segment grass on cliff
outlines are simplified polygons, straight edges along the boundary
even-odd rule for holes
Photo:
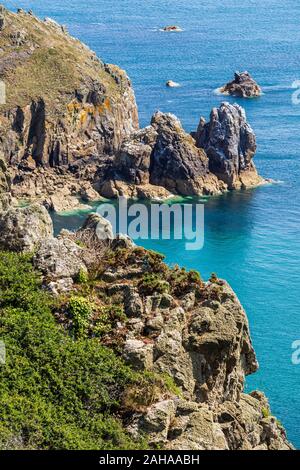
[[[113,351],[105,347],[95,338],[84,338],[75,339],[56,322],[53,313],[54,303],[41,289],[39,276],[34,271],[29,257],[10,253],[0,253],[0,340],[4,342],[6,347],[6,363],[0,366],[0,449],[133,449],[145,447],[145,442],[134,442],[126,433],[120,420],[116,417],[120,411],[122,399],[126,392],[141,383],[150,388],[152,379],[135,372],[125,365],[121,359],[117,357]]]
[[[41,98],[50,105],[49,112],[54,113],[64,113],[68,110],[66,106],[72,94],[83,85],[89,84],[90,80],[96,80],[105,85],[108,96],[117,98],[120,89],[111,75],[106,72],[101,65],[92,55],[92,51],[85,47],[77,40],[33,16],[25,14],[17,14],[6,11],[6,26],[0,35],[1,59],[5,65],[1,79],[6,82],[7,104],[0,109],[9,109],[13,106],[23,107],[32,101]],[[26,38],[25,43],[18,46],[13,45],[11,37],[19,31],[25,32]]]

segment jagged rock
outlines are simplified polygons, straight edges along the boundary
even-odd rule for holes
[[[182,415],[179,409],[177,409],[176,417],[173,421],[169,430],[170,439],[166,445],[166,449],[171,450],[228,450],[229,448],[225,436],[219,423],[214,422],[214,416],[212,411],[205,406],[200,406],[194,403],[195,409],[187,415]]]
[[[264,395],[260,393],[260,399],[256,398],[252,395],[248,395],[242,394],[239,402],[226,402],[218,408],[216,417],[226,438],[230,449],[235,450],[256,450],[260,448],[264,448],[272,450],[290,450],[292,447],[287,440],[285,431],[272,415],[265,418],[263,410],[269,409],[267,401]]]
[[[157,138],[157,134],[153,126],[149,126],[134,134],[131,138],[123,143],[115,161],[116,171],[120,173],[128,183],[139,185],[149,183],[149,174],[151,162],[151,154]]]
[[[138,293],[137,289],[134,288],[128,285],[124,293],[124,304],[126,315],[130,317],[139,317],[142,315],[143,311],[143,303],[141,298]]]
[[[150,183],[164,187],[174,194],[189,195],[211,194],[221,192],[222,186],[214,175],[210,174],[208,164],[207,156],[203,150],[197,148],[192,137],[187,134],[183,129],[180,122],[174,115],[157,112],[153,117],[151,123],[158,135],[153,151],[152,157]]]
[[[44,207],[36,204],[30,206],[21,208],[19,207],[11,207],[5,212],[0,215],[0,249],[18,252],[32,252],[41,244],[42,240],[53,237],[53,226],[52,221],[48,213]]]
[[[83,249],[74,242],[62,236],[62,238],[52,238],[42,241],[39,248],[34,257],[34,265],[45,277],[49,281],[56,281],[60,279],[73,279],[82,271],[88,271],[82,260],[82,256]]]
[[[153,366],[153,344],[146,344],[142,341],[136,340],[127,340],[124,346],[123,357],[126,362],[131,365],[134,369],[139,370],[152,370]]]
[[[234,80],[221,87],[220,90],[221,93],[228,94],[234,96],[246,98],[257,97],[261,95],[262,91],[260,87],[251,76],[247,71],[241,73],[237,71],[234,76]]]
[[[225,102],[221,104],[220,108],[214,108],[211,113],[209,122],[205,124],[205,120],[202,117],[197,131],[194,135],[198,147],[204,149],[207,154],[209,161],[209,169],[213,173],[221,180],[225,182],[229,189],[236,189],[254,186],[260,184],[263,180],[258,175],[254,164],[252,160],[256,151],[256,138],[254,132],[247,122],[244,109],[237,104],[233,105]]]

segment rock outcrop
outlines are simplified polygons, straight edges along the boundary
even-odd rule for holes
[[[221,87],[220,90],[221,93],[238,97],[244,98],[248,98],[257,97],[261,95],[262,91],[260,87],[247,71],[240,73],[236,72],[234,76],[234,80]]]
[[[196,140],[196,144],[206,152],[209,162],[209,170],[227,185],[228,189],[237,189],[260,185],[264,181],[257,173],[253,160],[256,150],[256,138],[254,132],[247,122],[244,109],[237,104],[233,105],[225,102],[221,104],[220,108],[214,108],[211,113],[209,122],[205,122],[204,118],[201,118],[197,132],[193,134]]]
[[[110,178],[115,181],[123,181],[130,185],[136,185],[140,190],[150,184],[152,188],[163,188],[171,194],[177,194],[186,196],[208,194],[217,194],[227,189],[225,184],[210,172],[208,159],[206,153],[196,146],[194,139],[184,131],[178,118],[174,115],[158,112],[152,117],[151,125],[137,132],[124,142],[111,169]],[[102,186],[100,192],[104,195]]]
[[[10,207],[7,211],[0,213],[0,249],[16,252],[33,252],[41,243],[45,239],[53,238],[53,226],[52,221],[46,209],[42,206],[36,204],[26,207]]]
[[[173,115],[157,112],[152,119],[151,124],[157,133],[157,137],[153,151],[150,172],[150,182],[156,185],[163,186],[171,192],[176,194],[187,195],[215,194],[221,192],[224,187],[209,171],[208,159],[205,152],[195,146],[194,139],[184,131],[179,120]]]
[[[0,149],[9,163],[30,169],[40,166],[56,166],[67,165],[80,157],[100,156],[106,153],[112,153],[119,148],[122,140],[138,128],[138,115],[133,91],[129,80],[124,71],[115,66],[105,64],[87,47],[72,37],[56,22],[47,20],[43,21],[21,10],[16,14],[6,11],[6,26],[0,34],[1,60],[0,72],[1,78],[6,84],[7,96],[6,105],[1,107]]]

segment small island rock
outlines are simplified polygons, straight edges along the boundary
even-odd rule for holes
[[[261,95],[262,91],[260,87],[247,71],[239,73],[240,72],[235,72],[234,80],[221,87],[220,92],[224,94],[245,98],[257,97]]]

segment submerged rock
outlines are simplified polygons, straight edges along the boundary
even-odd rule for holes
[[[205,151],[209,160],[209,170],[227,185],[229,189],[235,189],[246,188],[260,184],[264,181],[257,173],[253,160],[256,150],[256,137],[253,130],[247,121],[245,112],[243,108],[236,104],[232,105],[226,102],[221,104],[220,108],[214,108],[211,113],[209,122],[205,122],[204,118],[201,118],[197,132],[193,134],[196,140],[197,146]]]
[[[237,72],[235,73],[234,80],[221,87],[220,90],[221,93],[244,98],[258,97],[263,93],[260,87],[251,76],[247,71],[241,73]]]

